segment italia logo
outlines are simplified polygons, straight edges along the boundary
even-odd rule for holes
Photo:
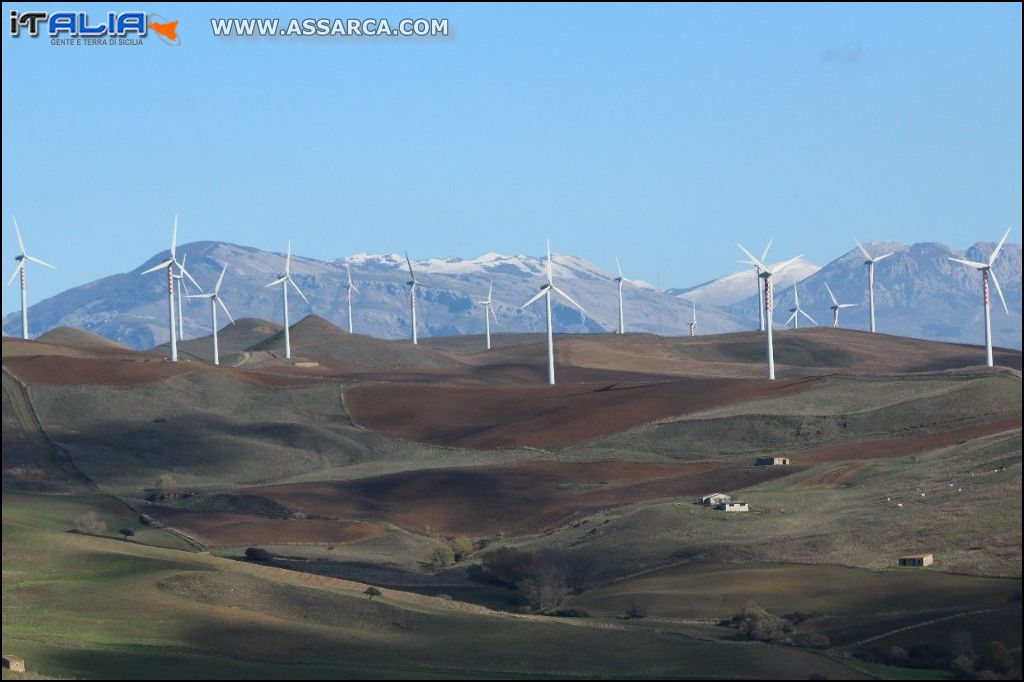
[[[122,12],[108,12],[100,18],[91,18],[87,12],[78,11],[46,12],[37,11],[23,12],[11,10],[9,14],[9,32],[11,37],[19,39],[24,31],[32,39],[44,35],[52,40],[89,39],[96,41],[109,38],[133,38],[140,41],[149,35],[151,30],[166,44],[174,46],[181,45],[177,32],[178,20],[168,21],[160,15],[149,15],[142,11]]]

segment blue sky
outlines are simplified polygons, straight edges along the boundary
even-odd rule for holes
[[[2,75],[2,237],[5,280],[13,269],[16,250],[11,215],[18,217],[30,252],[57,265],[60,270],[31,272],[30,303],[111,273],[129,270],[167,246],[173,213],[180,214],[182,242],[214,238],[282,252],[289,237],[297,253],[315,257],[408,250],[414,258],[478,255],[485,251],[540,254],[548,234],[556,251],[577,254],[611,269],[618,254],[628,275],[669,286],[688,286],[735,269],[736,240],[758,249],[772,235],[778,259],[802,252],[822,264],[852,248],[851,238],[943,242],[958,247],[996,238],[1010,225],[1021,240],[1021,5],[946,6],[465,6],[461,5],[203,6],[141,4],[93,6],[92,11],[140,9],[178,19],[182,46],[170,48],[152,37],[141,47],[54,47],[45,39],[11,38],[4,25]],[[222,39],[211,36],[209,17],[447,17],[452,34],[448,38],[306,39]],[[4,12],[74,8],[78,5],[3,3]],[[3,313],[18,309],[16,285],[4,289]]]

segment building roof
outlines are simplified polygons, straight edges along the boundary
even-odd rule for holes
[[[921,554],[914,554],[904,555],[900,558],[905,559],[921,559],[929,557],[932,557],[932,553],[923,553]]]

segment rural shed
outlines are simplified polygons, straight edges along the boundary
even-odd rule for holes
[[[18,656],[8,655],[3,655],[2,660],[3,668],[11,671],[12,672],[17,672],[22,673],[26,672],[24,660]]]
[[[761,457],[756,459],[755,466],[762,466],[789,465],[790,463],[789,458],[783,457]]]
[[[934,560],[932,553],[925,553],[923,554],[909,555],[902,557],[900,557],[898,561],[900,566],[923,567],[933,564]]]
[[[716,508],[719,510],[729,512],[749,512],[749,503],[737,500],[735,501],[725,501],[718,504]]]
[[[702,496],[699,500],[700,504],[705,506],[714,507],[721,503],[731,501],[731,496],[721,493],[712,493]]]

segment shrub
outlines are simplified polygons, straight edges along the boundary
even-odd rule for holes
[[[590,618],[591,614],[587,610],[580,608],[570,608],[566,609],[560,609],[553,612],[550,615],[557,617],[578,618]]]
[[[273,554],[263,548],[255,547],[250,547],[245,550],[245,556],[248,560],[258,562],[267,562],[273,560]]]
[[[430,565],[436,570],[451,566],[455,561],[455,555],[451,547],[448,544],[437,547],[431,555]]]
[[[733,619],[737,626],[739,638],[783,644],[792,644],[793,625],[789,621],[769,613],[755,603],[751,602]]]
[[[450,541],[450,546],[453,553],[454,561],[460,562],[468,558],[474,549],[474,545],[471,539],[465,536],[457,536]]]
[[[120,529],[119,533],[127,539],[135,536],[135,534],[132,528],[125,527]]]
[[[645,618],[648,614],[647,608],[643,605],[635,602],[626,609],[624,617],[627,619],[640,619]]]
[[[974,671],[974,663],[972,659],[965,655],[961,655],[953,659],[950,664],[950,669],[956,679],[972,679]]]
[[[548,611],[560,605],[568,595],[568,588],[564,576],[555,565],[548,563],[542,563],[535,566],[533,574],[520,580],[516,586],[527,602],[535,611]]]
[[[101,519],[97,513],[93,511],[89,511],[79,515],[74,522],[76,530],[82,533],[95,534],[100,534],[105,532],[107,528],[106,523]]]
[[[1006,646],[1001,641],[990,641],[981,647],[976,664],[977,670],[990,670],[996,673],[1006,673],[1010,671],[1013,665],[1013,660]]]
[[[368,597],[371,601],[375,596],[380,596],[382,593],[382,591],[376,587],[370,586],[364,592]]]
[[[907,661],[908,657],[906,650],[898,646],[892,646],[888,652],[888,659],[886,662],[896,665],[902,665]]]
[[[169,474],[163,474],[157,478],[154,483],[154,488],[159,491],[163,491],[172,488],[175,484],[175,480],[173,476]]]

